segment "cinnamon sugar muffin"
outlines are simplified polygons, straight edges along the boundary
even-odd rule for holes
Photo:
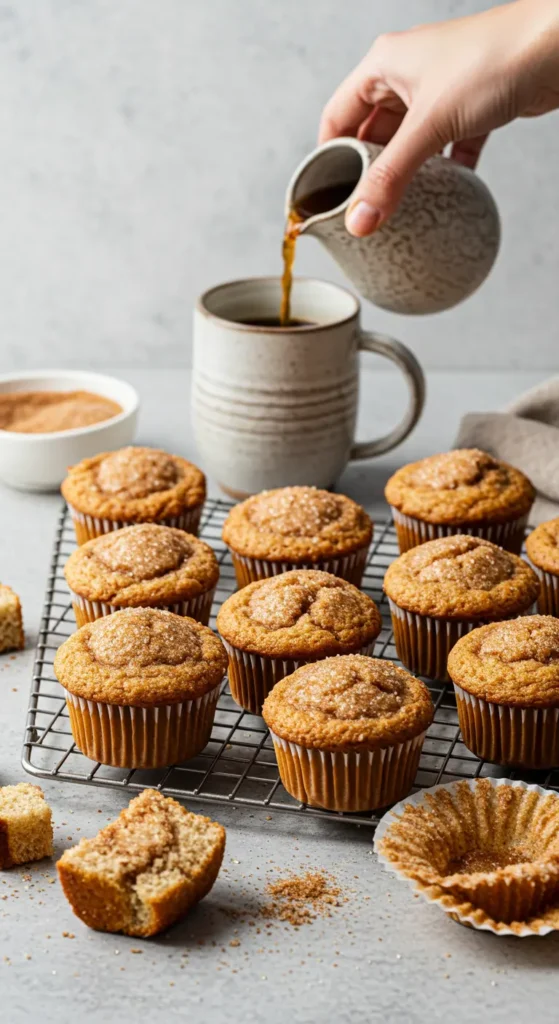
[[[385,497],[391,507],[401,553],[425,541],[458,533],[476,536],[489,540],[516,554],[520,553],[527,519],[536,493],[529,480],[518,470],[478,449],[458,449],[450,452],[435,455],[403,467],[392,476],[386,485]]]
[[[149,523],[124,528],[87,542],[75,550],[66,563],[64,574],[72,595],[72,601],[78,626],[127,607],[159,607],[178,614],[188,616],[208,625],[214,592],[219,576],[219,567],[212,549],[201,540],[181,530]]]
[[[153,522],[185,530],[193,534],[197,533],[202,508],[206,493],[205,476],[197,467],[183,458],[160,450],[144,447],[127,447],[117,451],[101,453],[72,467],[62,485],[61,490],[70,510],[79,544],[111,531],[136,523]]]
[[[539,592],[539,581],[530,566],[520,558],[483,539],[465,535],[454,535],[425,543],[408,551],[393,562],[385,574],[384,589],[389,599],[396,648],[399,658],[410,671],[440,681],[447,681],[447,656],[460,637],[484,622],[512,618],[530,611]]]
[[[363,508],[345,496],[305,486],[296,486],[267,491],[255,495],[233,508],[223,526],[223,539],[230,549],[239,587],[296,568],[313,568],[332,573],[358,586],[361,582],[373,529],[372,521]]]
[[[559,516],[549,521],[540,524],[528,537],[526,541],[526,551],[541,581],[541,586],[538,601],[538,610],[543,614],[559,616]]]
[[[61,645],[55,656],[54,671],[65,692],[72,732],[77,745],[86,756],[107,765],[129,768],[153,768],[180,762],[200,752],[209,739],[221,683],[227,667],[227,656],[221,641],[209,628],[191,619],[158,609],[130,608],[86,624]]]
[[[534,615],[480,627],[459,640],[449,655],[448,670],[454,685],[460,726],[464,743],[478,757],[499,763],[533,769],[550,768],[559,765],[559,620],[550,616]]]
[[[295,799],[307,804],[337,811],[363,811],[385,806],[407,794],[413,785],[426,730],[433,719],[433,705],[427,686],[391,662],[355,655],[346,655],[303,666],[275,686],[264,702],[263,716],[271,732],[282,782],[285,788]]]
[[[239,705],[255,714],[260,714],[265,697],[279,679],[295,671],[300,665],[333,655],[355,653],[372,654],[375,640],[382,627],[381,616],[374,601],[345,580],[317,570],[295,570],[250,584],[227,599],[218,613],[217,627],[229,655],[229,681],[233,697]]]

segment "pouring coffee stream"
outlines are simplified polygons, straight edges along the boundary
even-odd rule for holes
[[[357,184],[357,179],[318,188],[298,198],[288,212],[282,245],[283,271],[281,282],[282,286],[282,292],[280,314],[280,325],[285,327],[292,325],[290,304],[293,275],[293,267],[295,259],[297,242],[301,226],[308,218],[334,210],[346,202]]]

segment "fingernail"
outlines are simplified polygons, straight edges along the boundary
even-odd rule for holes
[[[376,229],[381,219],[381,212],[364,200],[358,200],[349,210],[346,217],[346,227],[351,234],[359,237],[368,235]]]

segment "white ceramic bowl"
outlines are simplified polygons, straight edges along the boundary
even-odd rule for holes
[[[57,489],[66,475],[68,467],[101,451],[116,449],[131,443],[135,437],[139,404],[138,394],[128,383],[105,375],[75,370],[41,370],[18,373],[0,374],[0,394],[21,391],[60,391],[87,390],[116,401],[123,409],[122,413],[108,420],[82,428],[48,433],[27,434],[0,430],[0,479],[9,486],[28,491],[51,491]]]

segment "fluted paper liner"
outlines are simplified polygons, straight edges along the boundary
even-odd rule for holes
[[[543,570],[532,564],[541,582],[540,592],[537,603],[538,612],[541,614],[559,617],[559,577],[549,572]]]
[[[309,662],[305,660],[271,658],[247,652],[233,646],[221,637],[229,658],[228,672],[229,684],[233,698],[239,706],[256,715],[260,715],[264,701],[271,689],[281,680]],[[375,644],[375,640],[358,650],[343,652],[372,656]],[[321,660],[317,658],[309,661]]]
[[[524,515],[520,518],[503,523],[441,525],[422,521],[404,514],[394,507],[390,506],[398,540],[400,554],[428,541],[459,534],[483,538],[514,554],[520,555],[524,538],[528,516]]]
[[[204,625],[208,625],[215,591],[215,586],[212,589],[189,600],[177,602],[167,605],[145,605],[145,607],[153,607],[164,611],[168,611],[178,615],[190,617]],[[116,606],[102,602],[89,600],[71,591],[71,598],[76,620],[78,627],[121,610],[125,606]]]
[[[485,620],[465,620],[441,619],[410,612],[399,607],[393,600],[389,599],[389,603],[395,644],[399,660],[411,673],[443,682],[449,681],[447,666],[448,655],[459,639],[474,629],[486,624]],[[533,610],[532,604],[529,609],[516,613],[513,617],[530,614]]]
[[[209,740],[221,684],[197,699],[170,704],[141,707],[116,705],[87,700],[65,690],[72,734],[77,745],[85,756],[104,765],[123,768],[157,768],[179,763],[193,757],[203,749]]]
[[[133,521],[114,520],[92,516],[80,512],[67,503],[72,519],[78,545],[82,545],[88,541],[111,532],[133,525]],[[202,504],[187,510],[179,515],[156,520],[157,524],[180,529],[197,536],[202,509]]]
[[[303,804],[340,812],[366,811],[389,805],[410,791],[416,774],[425,734],[421,734],[410,740],[384,748],[356,752],[350,751],[331,752],[313,748],[307,748],[280,738],[271,731],[282,784],[288,793]]]
[[[458,684],[454,683],[458,718],[464,744],[480,759],[501,764],[537,770],[548,769],[559,765],[559,708],[545,708],[504,705],[489,702],[462,689]]]
[[[544,935],[559,928],[559,794],[519,781],[486,778],[454,782],[419,791],[391,809],[382,819],[376,831],[374,848],[385,867],[407,881],[430,902],[436,903],[456,921],[500,935]],[[477,856],[478,870],[464,870],[463,858]],[[489,860],[484,867],[482,857]]]
[[[299,563],[287,561],[270,561],[242,556],[230,549],[237,582],[240,589],[251,583],[276,576],[292,570],[318,570],[330,573],[359,587],[361,583],[369,551],[368,546],[347,555],[325,559],[317,562]]]

